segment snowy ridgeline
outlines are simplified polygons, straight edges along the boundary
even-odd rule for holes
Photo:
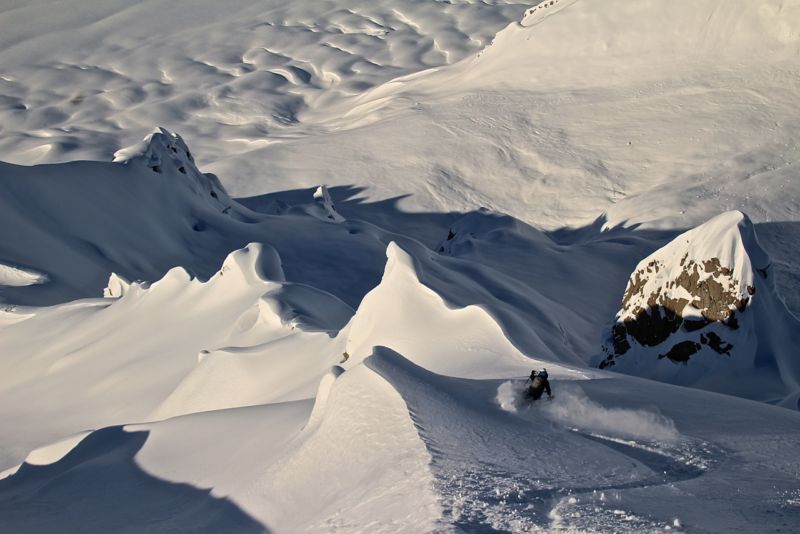
[[[786,347],[796,321],[779,298],[752,223],[740,213],[726,213],[674,240],[634,266],[673,233],[653,233],[650,239],[626,229],[546,234],[508,216],[479,210],[449,224],[434,247],[339,213],[328,188],[308,189],[299,203],[292,195],[245,201],[258,212],[230,198],[216,177],[199,172],[182,138],[160,129],[135,148],[118,152],[116,163],[77,163],[29,168],[5,165],[28,179],[2,182],[10,194],[47,202],[50,188],[61,188],[59,201],[49,206],[50,226],[16,211],[17,237],[4,242],[4,258],[24,258],[9,269],[4,294],[28,305],[7,306],[2,311],[0,425],[21,430],[4,438],[0,450],[2,518],[13,529],[47,530],[66,521],[83,527],[88,516],[101,529],[142,524],[142,517],[117,513],[113,502],[131,487],[147,488],[134,509],[147,516],[164,507],[173,510],[163,528],[278,530],[354,529],[376,521],[386,530],[435,530],[448,523],[470,530],[487,524],[502,529],[628,528],[631,532],[705,522],[699,508],[687,506],[694,487],[713,488],[731,476],[744,477],[747,489],[736,501],[747,507],[769,489],[772,509],[796,515],[791,451],[799,439],[796,412],[622,376],[588,366],[598,361],[626,371],[796,406],[796,373]],[[603,356],[599,345],[629,273],[633,272],[614,334],[624,327],[629,350]],[[533,407],[524,396],[524,376],[545,365],[551,374],[556,399]],[[48,499],[71,506],[51,515],[33,514],[44,486],[60,480]],[[769,444],[776,449],[770,461],[754,475],[740,472]],[[691,333],[705,344],[687,358],[669,356]],[[703,502],[726,518],[728,498]],[[43,307],[33,306],[83,294],[96,297]],[[195,502],[207,512],[187,515],[181,502]],[[666,336],[660,343],[639,343],[654,331]],[[226,243],[250,243],[227,255]],[[105,202],[83,200],[86,189]],[[708,419],[734,420],[718,428]],[[91,509],[75,506],[77,493]],[[741,462],[724,461],[733,449]],[[78,234],[91,245],[75,246]]]
[[[162,42],[131,48],[141,35],[192,11],[183,31],[164,36],[158,82],[144,78],[141,57],[108,69],[100,51],[81,60],[28,61],[34,44],[9,29],[0,36],[14,73],[0,79],[5,133],[0,152],[19,153],[18,162],[50,162],[102,150],[156,115],[187,126],[193,146],[161,127],[108,162],[84,161],[27,166],[0,164],[0,531],[417,532],[435,531],[620,532],[797,530],[800,520],[798,321],[784,303],[797,304],[796,131],[797,2],[701,0],[688,10],[663,2],[552,0],[535,6],[378,2],[326,10],[301,1],[263,13],[243,2],[222,16],[212,3],[174,4],[155,15],[150,5],[94,8],[84,37],[146,54]],[[63,127],[63,92],[86,85],[84,75],[109,83],[97,94],[74,96],[74,128]],[[531,403],[526,394],[526,376],[547,366],[555,398]],[[3,11],[0,28],[48,6],[36,3]],[[63,31],[90,15],[80,1],[73,15],[48,19]],[[142,30],[128,22],[146,14],[156,27]],[[66,34],[47,31],[39,38],[58,45]],[[196,165],[212,159],[220,178]],[[88,99],[94,114],[78,110]]]

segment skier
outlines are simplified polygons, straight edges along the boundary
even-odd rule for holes
[[[528,389],[528,395],[535,401],[539,399],[544,391],[546,391],[549,399],[552,399],[552,395],[550,385],[548,379],[548,372],[544,368],[540,371],[532,370],[529,380],[531,383]]]

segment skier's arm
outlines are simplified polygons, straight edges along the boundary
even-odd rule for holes
[[[549,397],[552,396],[550,387],[549,380],[546,380],[544,384],[546,393]]]

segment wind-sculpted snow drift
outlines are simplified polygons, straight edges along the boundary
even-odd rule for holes
[[[684,502],[665,507],[637,496],[645,489],[660,503],[660,483],[686,484],[688,496],[695,477],[712,486],[731,474],[716,478],[716,435],[687,415],[693,402],[727,412],[727,399],[623,380],[625,395],[640,392],[663,413],[620,406],[618,380],[569,356],[559,365],[558,352],[569,350],[567,325],[600,338],[603,316],[576,328],[587,309],[552,308],[558,293],[536,289],[536,272],[543,276],[568,258],[605,257],[591,268],[620,281],[649,244],[619,231],[569,245],[556,243],[548,235],[496,214],[479,211],[451,225],[436,253],[412,239],[355,220],[335,221],[302,206],[275,214],[254,213],[228,198],[212,179],[189,167],[189,150],[173,135],[160,130],[127,161],[97,167],[112,173],[125,168],[133,179],[155,176],[178,209],[202,209],[208,224],[200,233],[159,213],[162,235],[226,235],[263,240],[232,253],[203,281],[176,267],[154,282],[142,282],[139,275],[111,275],[103,297],[44,307],[8,307],[0,345],[3,386],[0,390],[0,426],[16,430],[3,438],[0,458],[6,477],[0,484],[0,507],[13,503],[13,513],[3,513],[8,528],[46,530],[55,524],[80,524],[89,516],[98,531],[117,527],[122,516],[69,506],[74,495],[83,493],[89,503],[102,504],[98,492],[83,490],[93,480],[114,480],[102,499],[118,499],[130,484],[150,483],[153,491],[185,491],[155,484],[152,478],[213,489],[211,502],[205,492],[183,493],[183,499],[210,507],[208,516],[195,517],[198,530],[256,524],[280,531],[331,530],[436,530],[445,525],[506,530],[556,527],[589,515],[601,523],[622,507],[635,516],[633,531],[667,525]],[[755,475],[732,471],[753,491],[791,492],[792,482],[775,473],[791,471],[780,452],[797,442],[793,411],[759,412],[757,422],[739,405],[730,409],[764,441],[779,436],[775,459]],[[558,400],[509,414],[495,400],[499,384],[546,364],[553,378]],[[329,291],[342,289],[326,277],[351,270],[366,274],[380,265],[383,273],[355,310]],[[611,310],[618,291],[586,284],[575,300]],[[39,488],[54,476],[61,482],[53,513],[41,515]],[[36,264],[54,280],[65,279],[76,268],[68,262]],[[535,337],[511,336],[526,310],[541,310],[542,319],[528,318]],[[741,442],[726,438],[745,464],[755,457],[750,432]],[[140,519],[126,516],[125,525],[137,527],[165,501],[143,499]],[[333,259],[322,272],[297,269],[299,259],[323,256]],[[124,269],[134,249],[146,257],[143,244],[131,238],[127,256],[106,255]],[[98,249],[113,251],[113,242],[103,234],[88,234]],[[308,250],[285,232],[304,228]],[[681,517],[692,524],[706,524],[690,507]],[[216,254],[214,247],[194,253],[199,264]],[[539,260],[527,264],[524,249],[539,250]],[[511,300],[506,288],[519,279],[519,295]],[[627,251],[610,262],[603,250]],[[120,205],[117,215],[122,226],[130,215]],[[580,381],[582,394],[570,393],[571,381]],[[141,188],[137,207],[149,201]],[[50,280],[27,289],[47,289]],[[69,212],[53,212],[68,222]],[[38,465],[34,479],[27,464]]]
[[[800,523],[800,422],[797,320],[797,179],[799,4],[794,0],[700,0],[687,7],[657,0],[553,0],[525,6],[509,2],[197,2],[92,4],[68,0],[68,9],[39,0],[0,9],[0,118],[2,158],[37,166],[0,165],[0,531],[397,532],[710,532],[795,531]],[[555,398],[532,403],[524,397],[525,377],[544,366],[549,370]],[[131,148],[115,149],[151,129],[155,119],[187,137],[159,128]],[[58,162],[101,153],[106,161]]]

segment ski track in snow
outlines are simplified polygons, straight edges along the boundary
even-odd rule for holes
[[[582,394],[575,394],[580,389],[565,384],[559,388],[558,401],[532,403],[524,397],[525,384],[521,381],[500,383],[496,400],[502,409],[520,417],[522,425],[544,425],[553,430],[570,431],[617,451],[652,470],[652,476],[627,483],[539,488],[536,481],[512,471],[503,471],[490,464],[481,464],[479,470],[475,470],[473,461],[454,462],[452,458],[440,458],[438,485],[446,506],[447,517],[453,526],[470,532],[521,531],[564,532],[603,531],[609,529],[619,532],[638,532],[662,529],[670,524],[619,511],[619,490],[671,486],[675,483],[703,476],[718,462],[724,461],[724,450],[705,442],[677,435],[673,427],[653,429],[654,415],[619,408],[614,415],[617,425],[608,420],[603,426],[610,436],[571,426],[570,416],[586,421],[587,412],[593,412],[591,416],[602,419],[605,409]],[[631,417],[641,419],[637,431],[642,439],[636,440],[617,437],[630,435]],[[535,444],[530,448],[531,462],[538,462]],[[646,439],[654,434],[668,436],[666,441]],[[434,466],[437,462],[435,443],[426,442],[434,455]],[[567,404],[572,407],[552,410],[569,398]],[[543,440],[549,439],[546,434],[532,437]],[[575,410],[577,403],[584,404],[584,410]],[[661,416],[659,424],[672,423]],[[425,440],[424,427],[420,432]]]

